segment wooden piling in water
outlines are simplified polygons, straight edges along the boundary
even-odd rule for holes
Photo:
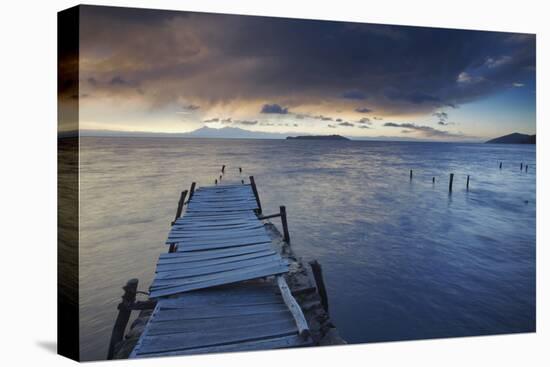
[[[215,185],[219,184],[218,183],[218,180],[216,178],[215,180]]]
[[[286,212],[286,207],[284,206],[280,206],[280,212],[283,230],[283,237],[286,243],[290,244],[290,238],[289,234],[288,227]]]
[[[239,173],[242,173],[242,169],[243,168],[239,167]]]
[[[223,174],[225,170],[225,165],[222,165],[221,171],[222,173]]]
[[[502,162],[500,162],[499,167],[499,169],[502,169]]]
[[[523,168],[523,161],[520,165],[520,169],[522,172]]]
[[[327,313],[329,308],[328,302],[328,298],[326,289],[322,273],[322,269],[320,263],[316,260],[312,260],[309,264],[312,270],[317,289],[321,300],[322,306]]]
[[[469,185],[470,179],[470,175],[467,176],[467,180],[466,187],[467,191],[469,191]]]
[[[449,187],[449,192],[452,192],[452,188],[454,176],[454,173],[452,173],[450,174]]]
[[[413,171],[411,168],[410,173],[410,179],[412,182],[413,176]]]
[[[528,172],[528,166],[526,163],[525,168],[525,172]]]
[[[249,176],[250,184],[251,182],[251,187],[252,189],[258,205],[258,213],[262,214],[262,209],[259,196],[258,193],[254,178],[253,176]]]
[[[124,292],[121,303],[118,306],[119,313],[115,322],[112,333],[107,356],[108,360],[112,359],[114,355],[115,346],[123,339],[126,327],[128,323],[131,313],[131,307],[134,303],[136,298],[138,283],[138,279],[130,279],[123,288]]]
[[[432,183],[435,184],[435,177],[432,177]]]
[[[196,182],[192,182],[189,193],[189,196],[188,203],[192,198],[195,190]]]
[[[180,198],[178,202],[177,212],[176,213],[174,221],[172,222],[172,226],[178,218],[180,218],[184,204],[185,204],[185,199],[187,195],[188,190],[185,190],[181,192]]]

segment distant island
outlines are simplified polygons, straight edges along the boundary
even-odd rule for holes
[[[513,133],[493,139],[486,142],[490,144],[536,144],[536,135],[530,135],[517,133]]]
[[[305,136],[298,136],[294,137],[290,136],[286,137],[287,140],[341,140],[348,141],[351,139],[338,135],[327,135],[323,136],[319,135],[307,135]]]

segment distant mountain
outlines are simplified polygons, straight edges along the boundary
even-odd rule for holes
[[[219,129],[204,127],[187,133],[170,133],[150,132],[128,131],[102,130],[80,130],[80,136],[111,137],[160,137],[183,138],[219,138],[242,139],[284,139],[286,134],[271,133],[263,132],[256,132],[233,127],[226,127]]]
[[[294,136],[296,137],[289,136],[285,138],[288,140],[333,140],[348,141],[351,139],[338,135],[326,135],[322,136],[318,135],[306,135],[304,136]]]
[[[285,136],[285,134],[250,131],[234,127],[226,127],[219,129],[211,128],[207,127],[203,127],[188,133],[182,135],[186,137],[201,138],[221,138],[244,139],[283,139]]]
[[[492,139],[486,142],[490,144],[536,144],[536,135],[531,135],[516,133],[511,134]]]

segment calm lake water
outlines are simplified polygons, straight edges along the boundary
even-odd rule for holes
[[[243,177],[254,174],[265,214],[277,213],[279,205],[286,205],[293,248],[301,257],[318,259],[322,264],[329,296],[330,312],[342,336],[351,343],[535,331],[535,273],[536,171],[534,146],[436,143],[181,139],[163,138],[86,138],[81,139],[81,218],[80,279],[81,353],[84,360],[104,359],[123,286],[129,278],[139,278],[141,290],[146,290],[153,278],[157,255],[168,250],[164,244],[180,193],[194,181],[199,185],[210,185],[224,163],[228,170],[243,167]],[[450,172],[455,173],[453,194],[447,193]],[[466,175],[471,175],[470,190],[466,191]],[[520,171],[520,162],[529,165],[528,172]],[[409,169],[414,169],[414,179],[409,181]]]

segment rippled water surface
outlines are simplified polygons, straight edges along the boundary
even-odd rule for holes
[[[194,181],[199,185],[211,185],[222,164],[230,170],[242,165],[244,177],[254,174],[265,214],[277,213],[279,205],[286,205],[292,244],[298,254],[321,261],[328,290],[331,315],[342,336],[351,343],[535,331],[535,146],[436,143],[181,139],[163,138],[86,138],[81,140],[81,231],[80,267],[81,350],[83,359],[104,359],[123,286],[129,278],[140,278],[140,289],[146,290],[152,279],[158,254],[167,250],[163,244],[175,212],[179,193]],[[448,191],[449,175],[455,173],[452,196]],[[471,175],[470,190],[466,191],[466,175]],[[520,171],[520,162],[529,165],[528,171]],[[413,181],[409,180],[409,169],[414,171]]]

